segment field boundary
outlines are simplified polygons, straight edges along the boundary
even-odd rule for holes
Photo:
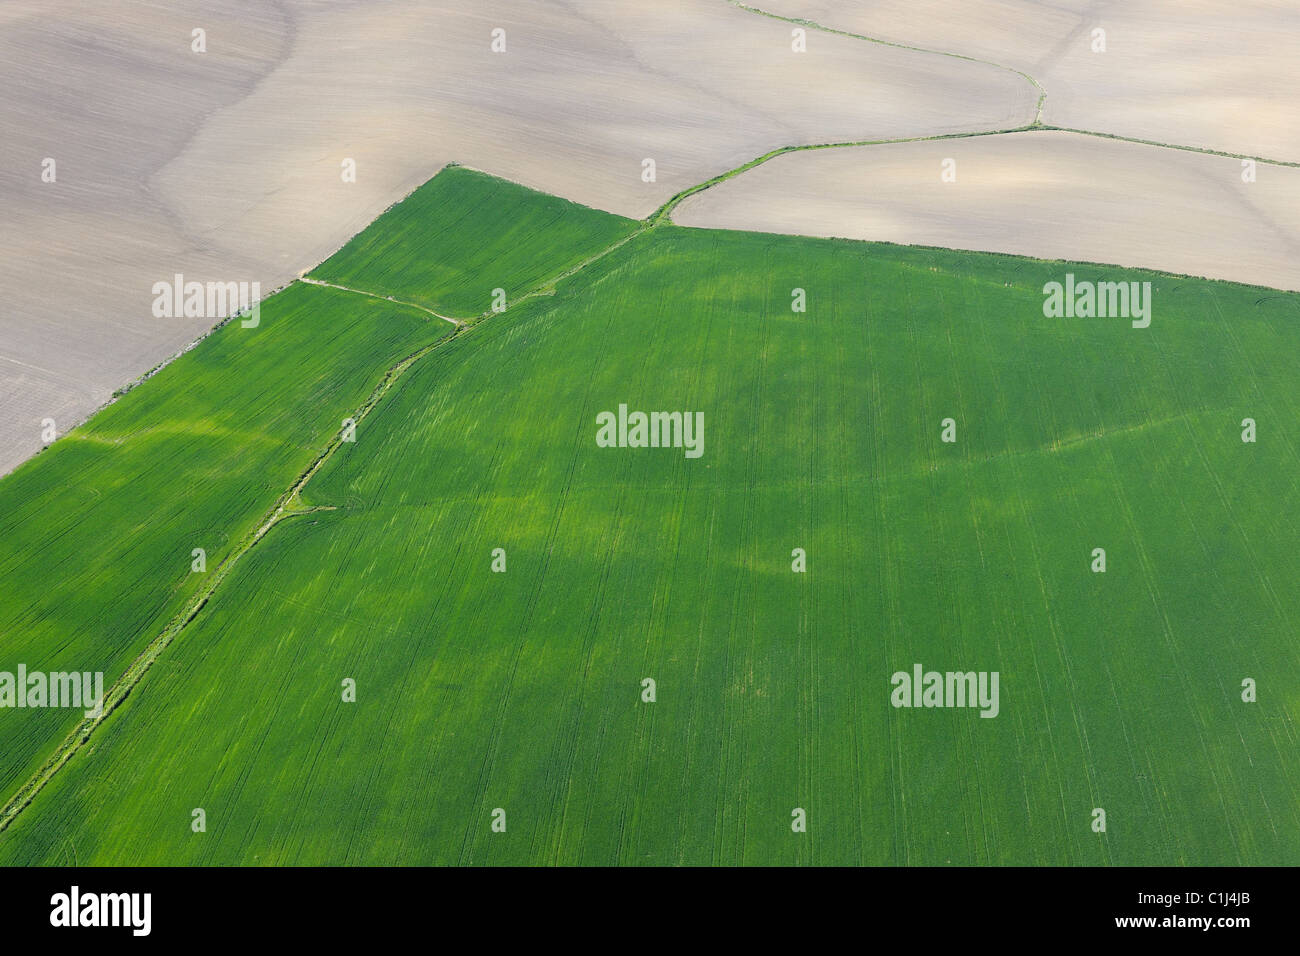
[[[1047,91],[1033,76],[1021,70],[993,61],[970,55],[918,46],[855,33],[828,26],[809,19],[790,17],[764,10],[744,3],[739,0],[727,0],[731,6],[753,14],[817,30],[821,32],[894,48],[931,55],[947,57],[992,67],[1017,75],[1031,84],[1039,92],[1032,126],[1041,123],[1043,110],[1047,97]]]
[[[887,139],[782,146],[772,150],[701,183],[689,187],[674,195],[650,215],[646,221],[652,227],[671,221],[671,212],[684,200],[784,154],[804,151],[912,143],[986,137],[1033,131],[1044,127],[1024,126],[983,131],[972,131],[925,135]]]
[[[674,208],[683,200],[785,153],[816,149],[860,147],[1045,131],[1070,133],[1134,144],[1241,160],[1281,167],[1300,168],[1300,161],[1289,161],[1213,148],[1151,140],[1102,131],[1088,130],[1043,123],[1043,112],[1048,95],[1046,90],[1031,74],[1003,64],[966,54],[929,48],[870,36],[828,26],[809,19],[785,16],[761,9],[738,0],[726,0],[730,5],[741,11],[864,42],[930,55],[944,56],[998,68],[1018,75],[1033,85],[1039,92],[1034,121],[1018,127],[986,131],[962,132],[876,140],[786,146],[778,148],[675,195],[652,214],[649,220],[654,225],[669,217]]]
[[[304,275],[297,280],[307,284],[325,287],[341,291],[349,292],[377,299],[383,301],[411,307],[448,322],[458,327],[469,320],[447,316],[413,302],[397,299],[392,296],[387,296],[351,287],[311,278]]]
[[[784,154],[815,150],[854,148],[1001,136],[1022,133],[1057,132],[1112,140],[1127,143],[1240,160],[1249,160],[1260,164],[1300,169],[1300,163],[1200,147],[1159,142],[1116,134],[1043,124],[1033,124],[1024,126],[994,130],[948,133],[886,139],[817,144],[788,145],[774,149],[712,178],[678,192],[651,214],[646,220],[652,228],[666,222],[672,223],[671,214],[684,200]],[[865,239],[859,241],[881,241]]]

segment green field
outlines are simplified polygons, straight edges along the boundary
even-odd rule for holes
[[[639,223],[559,199],[464,167],[451,167],[384,213],[383,228],[366,229],[309,274],[310,278],[374,292],[467,317],[483,314],[493,306],[493,291],[500,288],[508,305],[634,231]]]
[[[650,229],[453,168],[389,211],[313,276],[461,315],[484,313],[497,286],[516,304],[457,331],[421,312],[354,293],[295,285],[262,308],[269,334],[254,350],[232,324],[0,484],[7,647],[0,666],[122,667],[195,592],[188,557],[199,529],[221,529],[234,549],[327,447],[296,506],[325,508],[279,523],[242,556],[136,687],[0,836],[0,862],[11,864],[709,864],[1284,864],[1300,855],[1296,553],[1299,297],[1255,288],[1093,266],[872,244],[654,226]],[[1042,286],[1072,273],[1153,282],[1154,321],[1043,318]],[[920,662],[927,670],[998,671],[1001,711],[892,708],[890,675]],[[596,447],[596,415],[618,408],[703,411],[705,452]],[[9,795],[72,727],[0,710]],[[438,341],[397,374],[346,445],[330,443],[396,362]],[[84,557],[66,581],[47,549]],[[1259,443],[1240,441],[1244,417],[1259,422]],[[791,289],[807,290],[807,313],[791,312]],[[1107,573],[1089,571],[1095,547],[1107,549]],[[957,443],[940,442],[942,419],[956,419]],[[807,833],[791,832],[792,809],[807,810]],[[791,549],[806,549],[807,573],[791,571]],[[1258,702],[1241,701],[1242,679],[1258,681]],[[208,830],[191,832],[191,810],[202,807]],[[1106,809],[1107,832],[1092,831],[1093,808]],[[491,571],[494,548],[507,551],[506,573]],[[357,702],[341,701],[343,679],[356,680]],[[506,810],[507,831],[492,832],[493,809]],[[645,677],[656,680],[656,702],[640,699]]]
[[[451,332],[451,327],[416,310],[299,283],[265,302],[256,329],[233,321],[0,482],[0,631],[4,636],[2,669],[103,671],[108,684],[203,590],[206,576],[192,573],[192,549],[204,548],[210,573],[256,529],[277,497],[307,468],[392,363]],[[80,713],[47,709],[0,710],[0,787],[7,798],[76,724]]]

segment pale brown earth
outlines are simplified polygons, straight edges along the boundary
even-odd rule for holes
[[[1300,87],[1300,5],[1291,0],[1057,0],[1050,3],[1012,0],[753,0],[754,7],[868,36],[992,60],[1032,75],[1047,90],[1044,123],[1300,162],[1300,126],[1295,117],[1296,90]],[[1105,30],[1106,52],[1093,52],[1093,29]]]
[[[238,28],[230,13],[208,12],[203,17],[210,34],[241,29],[248,40],[237,48],[210,48],[206,59],[188,52],[195,3],[119,4],[9,3],[0,8],[0,284],[0,471],[7,471],[40,447],[41,419],[52,418],[61,434],[109,398],[112,390],[153,367],[202,333],[212,321],[153,319],[151,284],[179,271],[198,279],[254,271],[257,264],[234,246],[221,247],[196,237],[150,187],[151,179],[182,150],[206,117],[246,96],[284,53],[290,33],[288,22],[274,7],[251,3],[240,10]],[[56,183],[41,182],[42,160],[55,159]]]
[[[1300,291],[1300,169],[1258,165],[1256,183],[1244,183],[1239,160],[1058,132],[1038,131],[988,137],[787,153],[682,202],[673,219],[683,225],[874,240],[1147,267],[1174,273],[1232,280]],[[940,165],[945,158],[956,159],[957,181],[942,182]]]
[[[453,160],[625,216],[645,216],[677,192],[783,145],[888,139],[1013,128],[1033,122],[1039,90],[1014,70],[1029,74],[1048,91],[1043,122],[1300,162],[1300,131],[1287,115],[1300,70],[1300,7],[1281,2],[943,0],[764,0],[754,6],[885,39],[995,61],[990,64],[807,30],[807,53],[790,51],[792,25],[718,0],[663,0],[657,3],[409,0],[119,0],[107,5],[54,0],[9,0],[0,7],[0,373],[0,473],[40,448],[41,418],[53,418],[62,434],[127,383],[195,340],[214,320],[156,319],[150,286],[179,272],[197,281],[259,281],[266,293],[315,265],[391,204]],[[1037,131],[1027,135],[790,154],[692,198],[677,211],[683,222],[1094,258],[1296,287],[1285,266],[1294,256],[1294,170],[1261,166],[1258,184],[1240,185],[1235,161]],[[939,191],[937,154],[960,158],[959,183]],[[207,29],[207,53],[190,52],[190,30]],[[1090,51],[1092,27],[1107,29],[1107,53]],[[58,162],[58,182],[40,182],[41,159]],[[489,50],[494,27],[506,29],[507,53]],[[339,177],[344,158],[357,160],[357,183]],[[656,182],[640,179],[646,157],[657,161]]]
[[[241,247],[285,266],[288,275],[315,264],[392,202],[452,160],[588,205],[634,217],[645,216],[675,193],[780,145],[989,129],[1024,123],[1033,117],[1035,97],[1022,81],[1003,70],[864,45],[842,37],[821,38],[816,58],[790,52],[790,27],[710,0],[646,4],[576,3],[547,6],[545,17],[525,1],[475,3],[388,3],[380,16],[365,8],[300,19],[296,42],[283,67],[237,106],[210,120],[157,180],[158,193],[201,235],[214,235],[239,225]],[[338,165],[345,155],[358,161],[359,183],[342,184]],[[507,31],[507,53],[489,52],[490,31],[498,25]],[[642,182],[642,159],[656,160],[656,182]]]

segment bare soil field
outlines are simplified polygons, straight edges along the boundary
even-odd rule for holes
[[[678,191],[780,145],[996,128],[1032,119],[1034,90],[1005,70],[815,33],[805,54],[793,53],[791,25],[709,0],[642,5],[595,3],[548,4],[545,17],[525,1],[356,3],[349,0],[76,3],[23,1],[6,5],[0,27],[0,178],[8,228],[0,239],[0,398],[0,473],[39,449],[43,419],[53,418],[61,434],[110,398],[112,392],[188,345],[215,320],[153,317],[151,285],[179,273],[194,281],[260,281],[264,294],[321,261],[378,214],[449,162],[460,162],[608,211],[642,217]],[[55,159],[55,183],[41,180],[43,159]],[[205,29],[206,53],[191,49],[195,28]],[[343,182],[342,162],[356,163],[356,182]],[[504,30],[505,52],[491,50],[494,29]],[[642,180],[646,158],[656,161],[654,181]]]
[[[151,313],[153,283],[171,279],[260,283],[264,295],[322,261],[380,212],[454,161],[601,209],[641,218],[679,192],[781,146],[886,140],[1021,128],[1040,116],[1044,123],[1287,161],[1300,160],[1300,131],[1286,114],[1300,59],[1300,10],[1277,2],[1028,2],[1024,0],[882,0],[878,2],[671,0],[651,6],[578,1],[547,6],[544,18],[525,0],[360,3],[355,0],[126,1],[106,6],[16,0],[0,13],[0,188],[8,227],[0,237],[0,473],[41,448],[46,418],[63,434],[126,384],[195,341],[217,318],[157,318]],[[791,154],[686,201],[677,221],[1115,261],[1293,288],[1295,169],[1261,165],[1257,184],[1241,184],[1237,160],[1037,131],[1029,135]],[[939,184],[935,157],[960,159],[958,183]],[[798,18],[887,41],[875,43],[780,18]],[[1105,30],[1106,50],[1093,50],[1096,29]],[[43,180],[47,158],[56,162],[54,182]],[[205,30],[203,52],[193,49],[195,29]]]
[[[1029,73],[1047,90],[1044,123],[1291,161],[1300,161],[1300,128],[1293,120],[1295,91],[1300,84],[1300,6],[1285,0],[1062,0],[1050,3],[1008,0],[752,0],[751,5],[787,17],[805,18],[844,31],[991,60]],[[1095,30],[1104,30],[1105,50],[1094,50]]]
[[[791,152],[685,200],[674,213],[674,221],[686,225],[872,240],[1120,264],[1300,291],[1300,169],[1259,165],[1255,183],[1243,183],[1239,160],[1059,132],[1040,131],[958,140]],[[942,162],[948,158],[956,160],[956,182],[942,181]]]

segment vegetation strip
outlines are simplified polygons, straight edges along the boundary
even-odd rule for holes
[[[969,55],[917,46],[878,38],[830,27],[808,19],[783,16],[751,6],[737,0],[727,0],[732,6],[750,13],[807,27],[823,32],[885,46],[933,55],[945,56],[995,67],[1014,73],[1028,81],[1040,92],[1034,122],[1021,127],[995,131],[897,139],[839,143],[810,146],[783,147],[681,194],[680,198],[708,187],[784,152],[806,149],[837,148],[957,138],[964,136],[987,136],[1030,131],[1059,131],[1130,143],[1237,159],[1248,159],[1258,163],[1283,167],[1300,168],[1300,162],[1280,160],[1236,152],[1151,140],[1112,133],[1045,124],[1043,120],[1043,111],[1047,95],[1045,88],[1031,75],[1009,66]]]
[[[814,29],[823,32],[894,48],[932,55],[948,57],[989,66],[1015,74],[1030,83],[1039,93],[1033,125],[1041,123],[1043,110],[1047,95],[1045,88],[1031,75],[1015,68],[981,58],[949,51],[937,50],[869,36],[829,27],[811,20],[780,15],[751,6],[737,0],[727,0],[731,5],[739,9],[762,16]]]
[[[338,290],[357,294],[414,308],[455,325],[459,326],[468,320],[455,318],[441,314],[416,303],[397,299],[391,296],[386,296],[351,287],[315,279],[304,276],[298,280],[308,284],[322,286]]]
[[[342,443],[343,437],[340,431],[299,478],[274,504],[259,527],[239,549],[229,554],[215,570],[209,583],[195,598],[146,648],[106,693],[101,716],[84,718],[58,749],[14,795],[0,810],[0,832],[4,831],[54,775],[90,737],[95,727],[124,701],[165,648],[198,615],[239,560],[282,520],[319,511],[335,510],[332,506],[293,507],[294,502],[303,488]],[[458,325],[456,331],[408,356],[388,370],[371,395],[353,417],[358,424],[364,420],[401,375],[421,357],[451,341],[467,330],[468,326]]]
[[[1247,154],[1201,147],[1150,140],[1106,132],[1081,129],[1044,124],[1035,127],[1033,131],[1057,131],[1098,138],[1108,139],[1135,144],[1241,160],[1249,160],[1262,164],[1283,167],[1300,168],[1300,162],[1280,160]]]
[[[650,226],[657,226],[670,220],[671,212],[686,198],[708,189],[781,155],[801,151],[911,143],[985,137],[1032,131],[1041,127],[1022,126],[1012,128],[984,131],[974,131],[887,139],[818,144],[790,145],[780,147],[701,183],[692,186],[674,195],[650,216],[647,221]]]

